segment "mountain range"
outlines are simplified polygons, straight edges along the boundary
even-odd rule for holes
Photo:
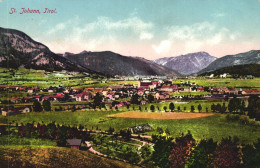
[[[8,68],[17,68],[21,66],[26,68],[39,69],[50,71],[54,71],[54,70],[58,71],[62,70],[75,71],[93,73],[97,73],[93,71],[76,64],[70,61],[63,57],[56,54],[49,50],[49,48],[41,43],[35,41],[23,32],[17,30],[0,28],[0,66]]]
[[[105,74],[125,76],[144,75],[148,75],[169,76],[179,76],[181,75],[177,72],[161,65],[157,64],[152,61],[139,57],[122,56],[122,55],[110,51],[94,52],[83,51],[82,53],[72,55],[70,54],[64,54],[64,57],[73,62],[89,69]]]
[[[205,52],[192,53],[175,57],[168,57],[162,58],[152,61],[139,57],[125,56],[109,51],[94,52],[86,51],[85,50],[77,54],[67,52],[63,54],[57,54],[51,51],[48,47],[41,43],[37,42],[24,33],[20,31],[12,29],[5,29],[0,27],[0,67],[11,68],[17,68],[21,67],[51,71],[58,71],[62,70],[84,72],[92,74],[98,74],[112,76],[118,75],[120,76],[149,75],[180,77],[183,76],[180,74],[188,75],[192,74],[201,75],[211,72],[221,73],[227,71],[240,74],[245,69],[246,74],[250,73],[250,68],[248,69],[247,65],[253,68],[252,71],[259,69],[260,59],[260,50],[254,50],[234,55],[229,55],[219,58],[214,57]],[[231,69],[225,67],[232,67]]]
[[[203,72],[205,73],[200,74],[200,76],[210,76],[211,74],[215,74],[213,75],[218,76],[222,74],[227,73],[233,76],[233,77],[237,77],[251,75],[255,77],[260,77],[260,64],[247,64],[243,65],[238,65],[230,66],[222,68],[213,71],[207,72]]]
[[[202,74],[206,72],[209,72],[217,70],[222,68],[235,66],[240,65],[241,65],[260,64],[260,50],[252,50],[250,51],[233,55],[228,55],[217,59],[213,62],[210,64],[205,68],[198,72],[198,74]]]
[[[218,58],[212,56],[205,52],[197,52],[195,53],[191,53],[184,55],[173,57],[167,57],[161,58],[154,60],[154,62],[167,67],[168,68],[172,69],[184,75],[188,75],[199,72],[201,70],[205,68],[211,63]]]

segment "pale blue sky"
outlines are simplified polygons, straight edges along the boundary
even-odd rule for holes
[[[64,0],[0,0],[0,27],[17,29],[23,31],[34,39],[45,44],[54,52],[65,52],[65,51],[77,53],[83,50],[95,51],[110,50],[124,55],[141,56],[149,59],[153,59],[163,57],[175,56],[192,52],[205,51],[214,56],[220,57],[229,54],[233,54],[246,51],[253,49],[260,49],[260,2],[257,0],[135,0]],[[41,14],[20,14],[21,8],[30,9],[37,9],[41,11]],[[56,9],[57,14],[43,14],[45,8]],[[9,14],[11,8],[15,8],[18,12],[14,14]]]

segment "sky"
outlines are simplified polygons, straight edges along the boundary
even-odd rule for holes
[[[189,53],[204,51],[213,56],[220,57],[231,54],[235,54],[255,49],[260,49],[260,0],[46,0],[42,1],[38,0],[0,0],[0,27],[16,29],[22,31],[35,40],[44,44],[50,48],[53,52],[60,53],[69,52],[78,53],[84,50],[89,51],[112,51],[127,56],[139,56],[148,59],[176,56]],[[22,8],[32,10],[39,10],[40,13],[24,13]],[[55,10],[55,13],[44,13],[46,7],[50,10]],[[17,12],[12,12],[14,7]]]

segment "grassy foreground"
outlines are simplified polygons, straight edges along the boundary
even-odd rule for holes
[[[123,129],[126,129],[133,126],[147,123],[151,125],[155,130],[154,132],[149,132],[148,135],[157,134],[156,130],[159,126],[164,129],[168,128],[170,132],[173,137],[179,136],[183,133],[187,133],[188,130],[190,130],[195,139],[212,138],[217,141],[219,141],[223,138],[221,137],[236,136],[240,139],[241,143],[252,143],[256,141],[259,137],[260,133],[260,127],[249,125],[245,125],[238,121],[228,121],[226,118],[226,114],[217,114],[212,116],[190,119],[162,119],[142,119],[120,118],[108,118],[107,115],[117,114],[121,112],[101,111],[78,111],[74,112],[64,111],[62,112],[42,112],[38,113],[34,112],[26,114],[23,114],[6,117],[0,115],[0,123],[7,123],[8,119],[12,123],[30,123],[35,122],[35,124],[44,122],[46,124],[53,122],[57,124],[68,125],[75,126],[80,124],[89,129],[94,129],[98,128],[104,131],[109,129],[109,127],[115,128],[116,133]]]
[[[54,168],[58,167],[67,168],[75,167],[80,168],[94,168],[92,167],[99,168],[124,168],[137,167],[132,165],[119,161],[103,158],[87,152],[85,151],[81,151],[73,149],[65,148],[10,148],[6,148],[0,147],[0,167],[16,168],[19,167],[29,168],[34,167]]]

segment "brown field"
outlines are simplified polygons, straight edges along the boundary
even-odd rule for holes
[[[129,112],[125,112],[117,114],[112,115],[108,115],[108,117],[125,118],[135,118],[152,119],[189,119],[202,117],[206,117],[214,115],[213,113],[194,113],[172,112],[139,112],[131,111]]]

